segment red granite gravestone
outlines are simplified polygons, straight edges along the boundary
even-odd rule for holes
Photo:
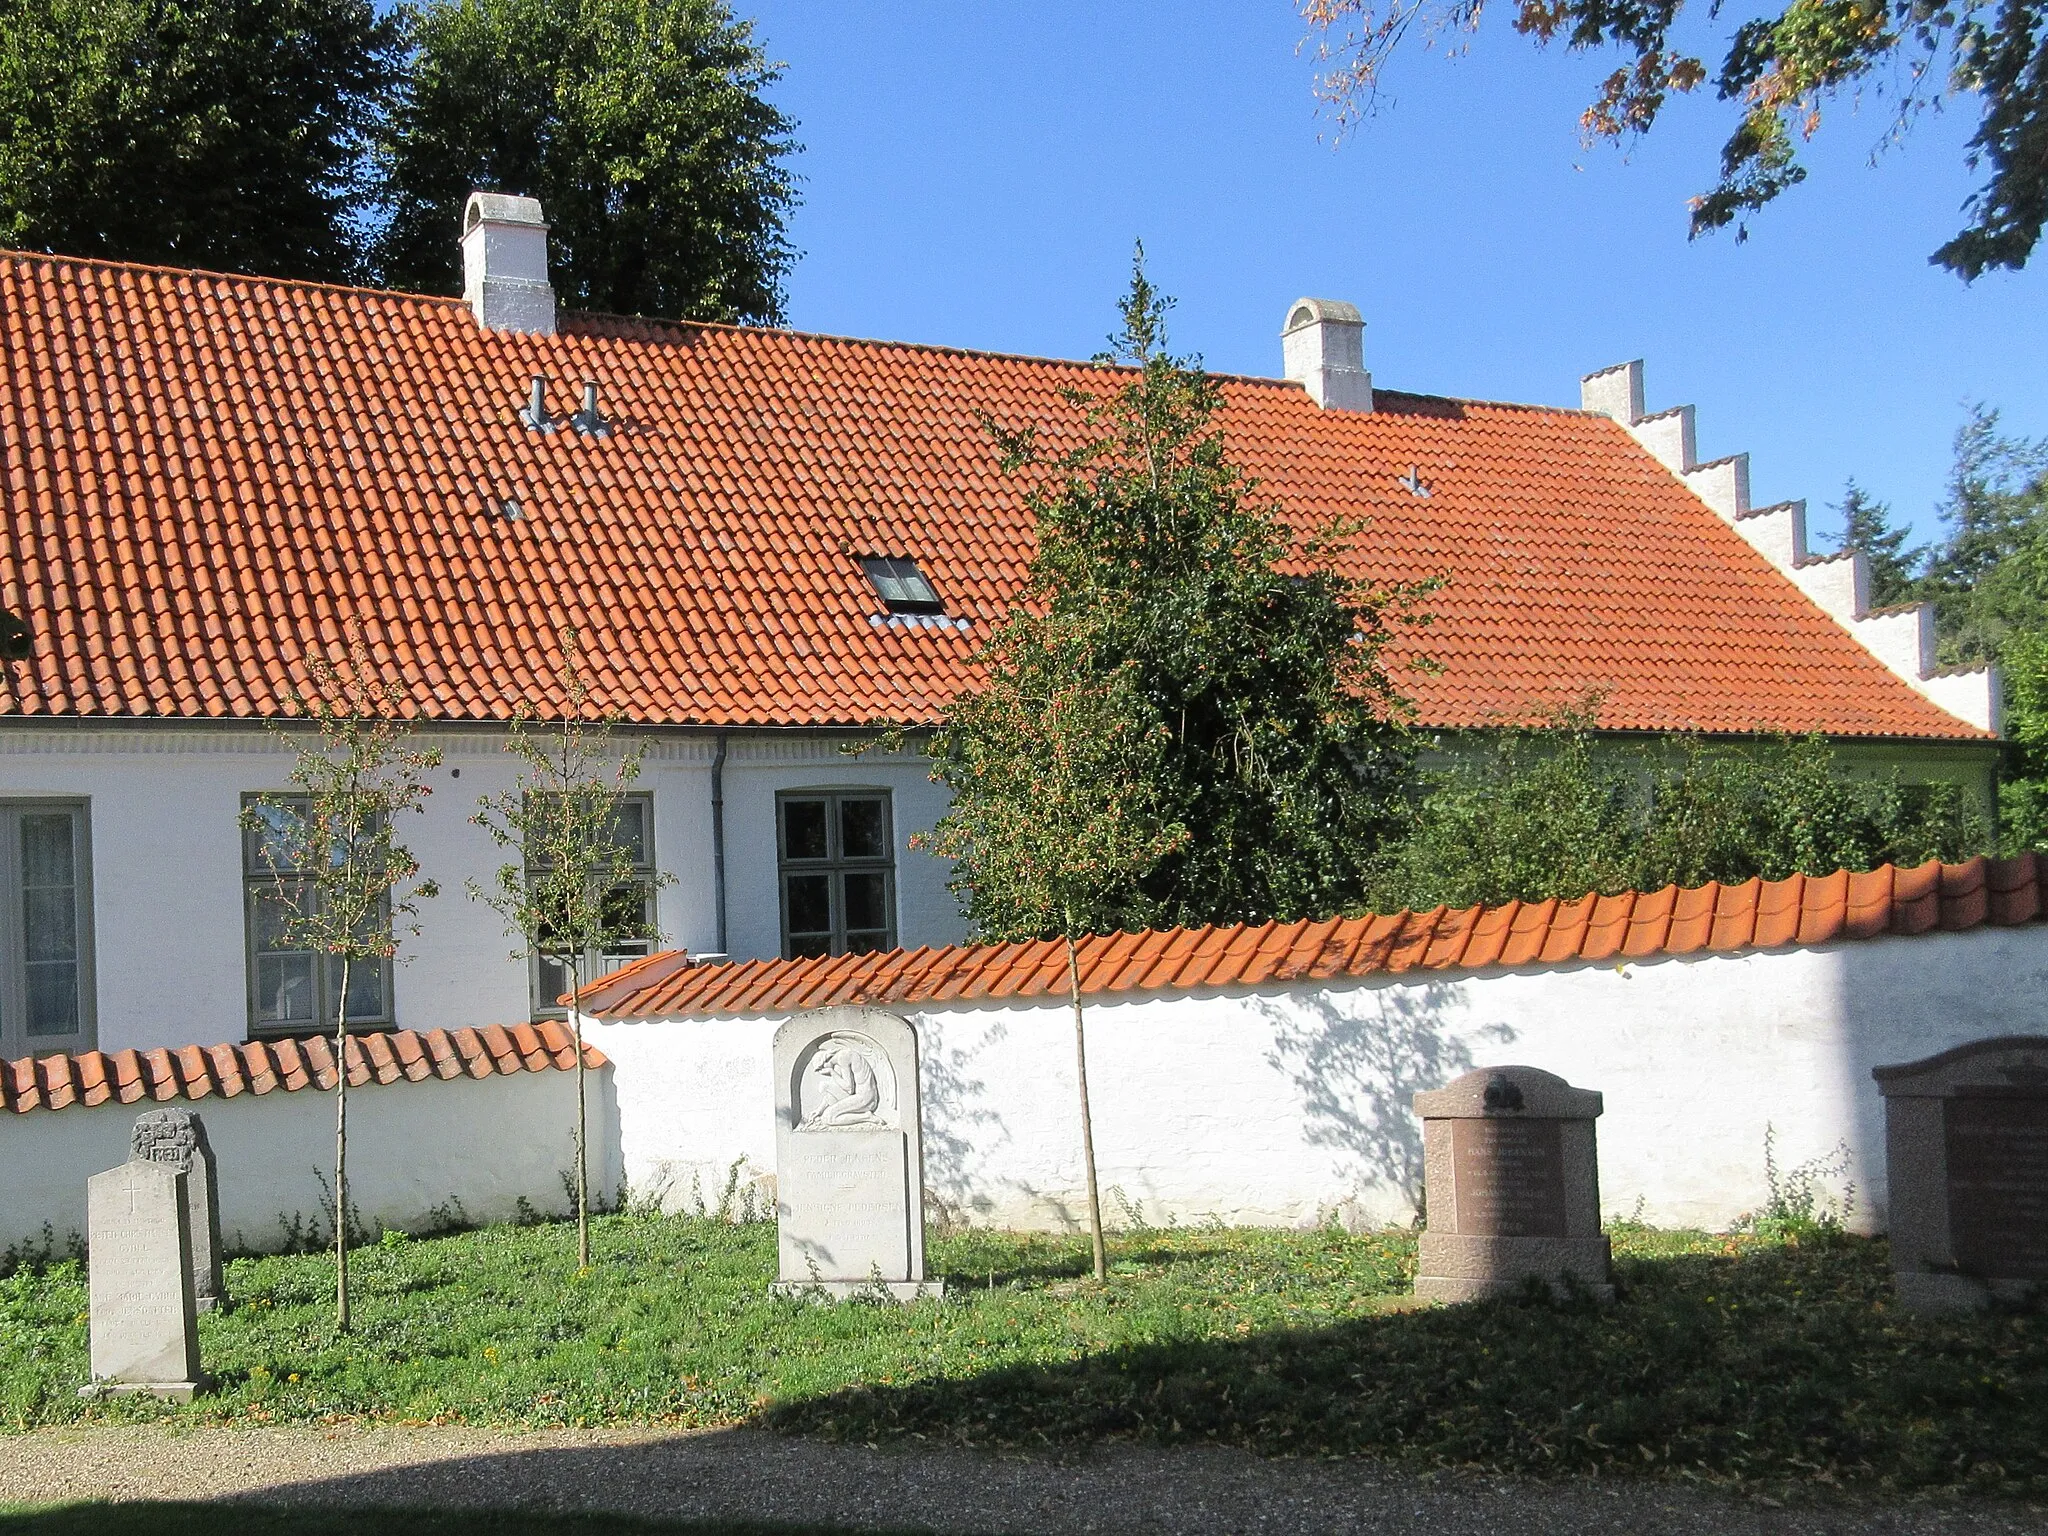
[[[1902,1303],[1917,1311],[1938,1312],[1981,1307],[1993,1296],[2016,1296],[2048,1279],[2048,1037],[2004,1037],[1965,1045],[1917,1062],[1877,1067],[1873,1073],[1885,1102],[1888,1199],[1895,1280]]]
[[[1469,1072],[1439,1091],[1416,1093],[1413,1104],[1424,1125],[1426,1229],[1419,1242],[1416,1296],[1451,1302],[1517,1291],[1532,1277],[1561,1293],[1573,1286],[1611,1300],[1609,1241],[1600,1231],[1594,1119],[1602,1112],[1602,1096],[1535,1068],[1510,1066]]]

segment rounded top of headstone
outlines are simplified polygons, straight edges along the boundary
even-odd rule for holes
[[[1917,1061],[1877,1066],[1871,1070],[1882,1097],[1945,1097],[1975,1089],[2030,1089],[2048,1093],[2048,1036],[2006,1036],[1971,1042]]]
[[[1576,1088],[1557,1075],[1532,1067],[1512,1065],[1477,1069],[1461,1076],[1439,1090],[1416,1092],[1413,1101],[1416,1114],[1423,1119],[1510,1118],[1591,1120],[1603,1112],[1603,1098],[1598,1091]]]

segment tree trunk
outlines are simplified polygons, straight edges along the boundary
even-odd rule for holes
[[[587,1167],[587,1105],[580,1005],[580,955],[571,958],[572,987],[571,998],[571,1016],[575,1055],[575,1083],[578,1103],[575,1138],[576,1170],[576,1207],[578,1230],[578,1270],[588,1270],[591,1264],[588,1213]]]
[[[1093,1251],[1093,1274],[1098,1282],[1106,1280],[1106,1252],[1103,1232],[1092,1131],[1082,1007],[1072,917],[1068,912],[1065,937],[1070,983],[1070,997],[1074,1016],[1082,1135],[1089,1217]]]
[[[348,1073],[346,1059],[346,995],[349,978],[350,959],[344,954],[341,965],[336,1040],[337,1101],[335,1181],[335,1238],[337,1262],[337,1331],[346,1334],[351,1327],[348,1273],[348,1201],[346,1177]]]

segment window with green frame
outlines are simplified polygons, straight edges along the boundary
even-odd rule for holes
[[[300,1035],[333,1031],[338,1010],[342,963],[340,958],[295,946],[286,930],[292,904],[306,899],[310,884],[303,866],[303,819],[308,802],[300,797],[245,795],[244,806],[254,812],[259,825],[242,829],[249,1026],[252,1035]],[[347,1025],[352,1029],[374,1029],[394,1025],[391,961],[357,959],[348,965]],[[374,920],[389,926],[388,909]]]
[[[94,1031],[89,838],[86,805],[77,801],[0,801],[0,1059],[46,1051],[72,1051],[90,1048]]]
[[[606,901],[606,920],[612,936],[582,955],[581,973],[584,986],[653,951],[655,925],[655,874],[652,797],[646,793],[621,795],[614,835],[621,849],[631,858],[633,877],[611,890]],[[567,1007],[558,1001],[571,990],[570,968],[565,957],[553,951],[546,936],[529,958],[531,1016],[535,1019],[566,1017]],[[529,861],[528,870],[541,868]]]

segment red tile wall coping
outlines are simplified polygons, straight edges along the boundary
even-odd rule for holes
[[[1323,920],[1087,936],[1076,947],[1085,995],[1256,986],[1388,973],[1552,966],[1762,949],[2037,922],[2048,917],[2048,856],[2027,854],[2016,859],[1919,866],[1681,889]],[[1069,987],[1064,945],[1058,940],[938,948],[791,961],[758,961],[680,969],[636,987],[626,971],[594,999],[593,1014],[614,1019],[728,1014],[782,1014],[837,1004],[925,1004],[1057,997]]]
[[[1113,389],[1120,375],[1085,364],[756,329],[565,315],[555,336],[486,332],[459,300],[0,252],[0,603],[28,620],[34,647],[0,695],[0,717],[257,720],[290,713],[307,652],[340,646],[352,628],[423,719],[501,723],[523,704],[550,715],[566,707],[554,654],[559,624],[579,626],[589,707],[648,726],[863,728],[878,720],[930,725],[979,674],[975,654],[1019,593],[1035,542],[1026,481],[1003,474],[983,421],[1035,426],[1049,456],[1082,440],[1083,417],[1066,392]],[[1425,726],[1466,729],[1537,719],[1597,693],[1604,728],[1989,741],[1896,676],[1612,420],[1583,412],[1378,391],[1374,412],[1321,411],[1297,383],[1228,377],[1219,418],[1233,458],[1298,527],[1363,524],[1342,567],[1369,582],[1444,576],[1429,629],[1403,632],[1389,655]],[[859,561],[870,554],[913,557],[966,629],[889,623]],[[565,414],[580,380],[597,379],[614,432],[530,431],[518,417],[537,374]]]
[[[330,1089],[335,1086],[335,1053],[329,1038],[35,1056],[0,1063],[0,1111],[23,1112],[118,1102],[125,1104]],[[514,1075],[522,1072],[571,1071],[575,1061],[573,1036],[563,1024],[550,1022],[449,1030],[386,1032],[351,1036],[346,1047],[350,1086]],[[602,1053],[586,1044],[583,1063],[593,1069],[608,1064]]]

